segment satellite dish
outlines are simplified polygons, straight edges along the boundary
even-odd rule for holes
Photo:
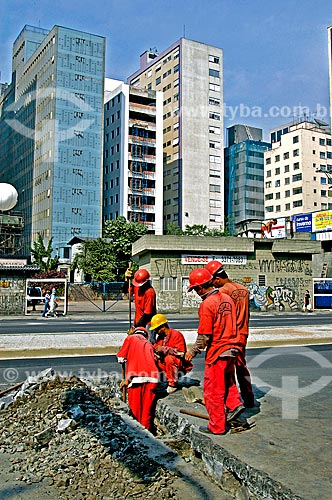
[[[11,185],[6,183],[0,183],[0,210],[5,211],[11,210],[17,204],[18,196],[17,190]]]
[[[316,118],[314,118],[314,121],[321,127],[327,127],[328,125],[327,123],[323,121]]]

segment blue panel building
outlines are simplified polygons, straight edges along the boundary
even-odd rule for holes
[[[52,236],[54,249],[63,260],[69,258],[69,240],[76,235],[83,237],[99,237],[101,233],[103,106],[105,51],[105,38],[100,36],[54,25],[51,31],[26,25],[13,44],[12,81],[0,96],[0,181],[12,183],[20,193],[16,209],[23,212],[25,220],[25,251],[29,254],[29,248],[40,232],[46,243]]]

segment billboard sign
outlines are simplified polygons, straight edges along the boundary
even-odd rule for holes
[[[286,238],[286,225],[285,218],[280,218],[276,219],[271,219],[263,222],[262,225],[262,238]]]
[[[294,231],[297,232],[312,232],[312,214],[310,213],[306,214],[296,215],[292,217],[293,222],[294,226]]]
[[[325,211],[316,212],[312,214],[313,220],[313,231],[317,232],[324,231],[331,231],[332,229],[332,211],[325,210]]]

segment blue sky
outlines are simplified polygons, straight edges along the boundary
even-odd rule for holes
[[[162,51],[182,36],[205,43],[221,47],[224,51],[224,96],[226,107],[225,127],[237,123],[244,123],[263,128],[266,140],[270,128],[293,120],[299,113],[299,107],[306,107],[322,119],[329,120],[324,114],[328,107],[328,79],[327,26],[332,25],[332,0],[279,0],[275,2],[264,0],[154,0],[149,2],[141,0],[0,0],[0,61],[1,81],[10,81],[12,44],[25,24],[50,29],[56,24],[106,36],[106,76],[124,80],[139,67],[139,55],[147,49],[154,47]]]

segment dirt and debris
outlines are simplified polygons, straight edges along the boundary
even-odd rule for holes
[[[75,377],[63,378],[47,373],[44,381],[30,381],[14,400],[3,405],[0,414],[0,498],[32,500],[38,499],[63,500],[80,500],[141,499],[152,498],[156,500],[185,498],[231,500],[236,497],[223,491],[201,472],[186,468],[191,459],[189,450],[186,460],[180,459],[176,452],[161,443],[159,452],[151,438],[158,441],[128,416],[128,410],[114,391],[104,386],[98,391],[93,385]]]

